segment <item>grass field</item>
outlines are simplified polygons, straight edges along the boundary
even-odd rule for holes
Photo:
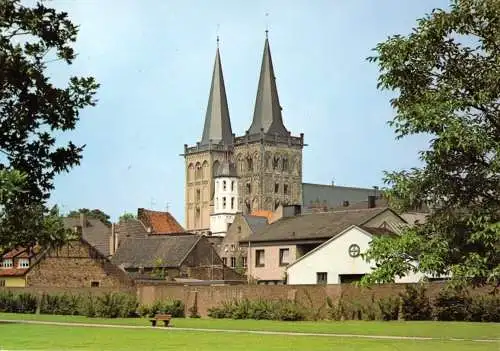
[[[173,324],[174,328],[134,329],[4,323],[0,324],[0,350],[148,350],[152,349],[171,350],[321,350],[393,350],[404,351],[421,350],[425,348],[442,351],[453,350],[500,350],[500,324],[423,322],[364,322],[360,321],[338,322],[279,322],[246,320],[174,319]],[[434,337],[443,340],[409,340],[367,339],[356,337],[312,336],[263,335],[240,333],[175,330],[175,328],[196,328],[238,330],[257,330],[268,331],[343,334]],[[0,320],[34,320],[73,323],[116,324],[142,326],[149,326],[148,321],[143,319],[98,319],[74,316],[28,315],[0,313]],[[499,342],[482,342],[477,339],[495,339]],[[469,340],[451,340],[453,338]]]

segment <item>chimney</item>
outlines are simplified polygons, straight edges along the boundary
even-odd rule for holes
[[[375,208],[376,206],[376,196],[372,195],[369,195],[368,198],[368,208]]]
[[[87,227],[87,217],[85,213],[80,213],[80,225],[82,229]]]

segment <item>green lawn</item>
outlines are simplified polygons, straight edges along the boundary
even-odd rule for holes
[[[492,323],[435,322],[372,322],[358,321],[330,322],[326,321],[318,322],[288,322],[244,320],[204,319],[173,319],[172,327],[219,329],[276,331],[323,333],[403,336],[416,336],[448,339],[452,338],[473,339],[500,339],[500,324]],[[139,318],[119,319],[109,319],[91,318],[79,316],[65,316],[22,314],[0,313],[0,319],[16,319],[84,323],[107,324],[138,325],[146,326],[150,324],[148,320]]]
[[[498,350],[498,343],[489,343],[466,341],[445,341],[381,340],[373,340],[354,338],[320,337],[273,335],[260,335],[208,332],[178,331],[160,328],[156,329],[123,329],[91,327],[77,327],[7,323],[0,325],[0,350],[192,350],[208,351],[215,350],[244,350],[248,351],[267,350],[312,350],[319,351],[323,350],[392,351],[419,351],[423,349],[445,351],[475,351]]]

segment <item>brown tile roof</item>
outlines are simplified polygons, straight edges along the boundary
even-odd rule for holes
[[[111,228],[99,220],[97,219],[87,218],[85,225],[82,229],[82,237],[92,246],[96,248],[99,252],[105,256],[110,256],[110,244]],[[71,229],[81,225],[80,217],[66,217],[63,219],[65,227]]]
[[[359,228],[361,228],[374,236],[385,236],[396,237],[399,236],[392,231],[386,228],[380,227],[370,227],[362,226]]]
[[[160,234],[181,233],[185,231],[175,218],[168,212],[155,211],[142,208],[138,208],[138,219],[143,222],[146,227],[151,227],[152,234]]]
[[[6,268],[0,268],[0,277],[18,276],[22,276],[25,275],[28,270],[28,268],[10,268],[4,269]]]
[[[119,235],[119,240],[130,238],[144,238],[148,235],[146,228],[142,222],[136,219],[129,219],[127,220],[123,220],[116,224],[115,228],[115,232]]]
[[[315,213],[284,218],[267,226],[263,227],[249,237],[248,241],[255,242],[266,242],[295,240],[328,239],[339,233],[352,225],[356,225],[361,226],[369,220],[385,211],[392,211],[387,208],[374,208],[372,209],[337,211],[333,212]]]
[[[157,258],[162,260],[162,267],[179,267],[187,256],[202,237],[195,235],[180,235],[176,236],[166,235],[164,236],[152,236],[145,238],[128,238],[121,242],[115,254],[112,259],[113,263],[124,268],[155,268]]]

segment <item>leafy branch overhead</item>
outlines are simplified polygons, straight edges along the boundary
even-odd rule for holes
[[[381,72],[378,82],[379,89],[395,91],[398,95],[390,101],[396,114],[390,125],[396,130],[397,139],[417,134],[431,136],[429,148],[419,153],[424,166],[405,171],[386,173],[386,181],[389,186],[388,195],[395,207],[403,211],[409,210],[425,202],[433,209],[426,223],[409,230],[399,239],[376,239],[365,256],[378,266],[375,272],[365,279],[365,283],[392,281],[394,277],[413,271],[436,275],[451,274],[456,282],[500,285],[500,10],[499,0],[453,0],[449,10],[436,9],[418,21],[416,28],[407,36],[397,35],[376,46],[376,55],[368,59],[378,64]]]
[[[56,174],[67,171],[81,162],[83,145],[78,146],[70,141],[64,144],[55,137],[63,132],[75,129],[81,110],[96,103],[95,96],[98,85],[93,77],[70,77],[66,87],[56,87],[47,72],[47,65],[71,64],[77,56],[72,46],[76,40],[78,29],[69,19],[67,13],[57,11],[39,2],[31,7],[24,6],[19,0],[1,0],[0,5],[0,152],[5,156],[0,159],[0,169],[19,171],[25,177],[22,191],[18,192],[15,200],[3,205],[3,224],[0,230],[0,246],[10,243],[23,245],[46,240],[39,235],[40,227],[33,222],[31,227],[18,222],[12,215],[19,215],[23,208],[31,208],[40,207],[39,215],[46,215],[45,204],[53,187],[53,180]],[[20,231],[26,234],[18,237],[16,231]],[[14,231],[8,233],[4,227]],[[42,223],[41,217],[37,223]]]

